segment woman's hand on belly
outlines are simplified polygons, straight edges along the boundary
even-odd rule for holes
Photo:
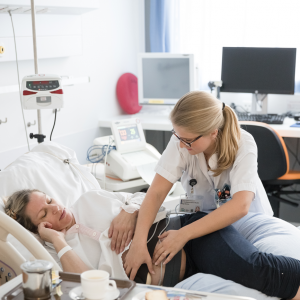
[[[154,270],[153,272],[152,261],[150,255],[148,251],[146,243],[145,244],[132,242],[132,243],[126,256],[125,255],[124,269],[128,277],[133,281],[135,277],[138,270],[143,263],[147,264],[148,269],[151,274],[155,274]]]
[[[154,251],[153,258],[152,260],[155,265],[159,265],[164,260],[163,264],[167,264],[184,246],[188,241],[187,237],[183,235],[181,230],[171,230],[164,232],[161,236],[157,237],[162,241],[156,247]]]
[[[111,242],[111,250],[116,252],[118,254],[124,251],[125,247],[127,247],[132,239],[135,229],[137,220],[138,210],[133,213],[128,213],[124,210],[122,209],[118,216],[116,216],[113,220],[109,229],[108,236],[112,239]]]

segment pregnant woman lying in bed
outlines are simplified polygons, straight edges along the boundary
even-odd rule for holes
[[[129,245],[134,230],[139,206],[142,202],[145,194],[112,193],[102,190],[96,190],[85,193],[69,209],[64,207],[60,202],[37,190],[23,190],[15,193],[8,198],[5,208],[6,213],[30,231],[38,233],[43,240],[53,244],[58,254],[63,253],[60,259],[64,271],[80,273],[88,269],[102,269],[108,271],[113,278],[128,279],[123,268],[123,263],[129,247],[124,245]],[[142,265],[139,270],[135,279],[138,282],[158,285],[173,286],[182,280],[199,272],[216,275],[225,279],[231,280],[250,288],[258,290],[267,295],[288,299],[300,299],[299,287],[300,283],[300,261],[289,257],[272,255],[260,252],[237,231],[231,225],[223,229],[190,241],[186,245],[168,264],[161,266],[153,266]],[[203,212],[161,220],[150,228],[148,239],[148,249],[152,258],[158,240],[158,235],[164,231],[177,230],[205,216]],[[111,226],[118,215],[120,223],[126,224],[128,229],[121,239],[115,236],[119,231]],[[118,243],[112,247],[117,251],[111,251],[111,233],[114,229],[114,242]],[[71,246],[71,250],[59,252],[67,246]],[[153,270],[155,274],[148,274],[148,269]]]

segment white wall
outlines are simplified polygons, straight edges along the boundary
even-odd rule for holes
[[[52,140],[57,141],[71,147],[76,151],[81,163],[85,163],[85,154],[88,147],[92,145],[93,138],[106,133],[100,131],[97,124],[101,117],[114,116],[123,113],[117,101],[115,90],[117,79],[125,72],[137,73],[137,53],[144,51],[143,32],[144,17],[143,6],[143,1],[135,0],[113,0],[109,1],[100,1],[100,9],[81,16],[82,40],[77,41],[82,44],[82,55],[63,58],[39,59],[39,73],[55,73],[61,75],[71,75],[76,76],[87,75],[91,77],[91,83],[64,88],[65,106],[57,115],[57,121]],[[27,151],[25,131],[21,123],[22,116],[18,92],[10,94],[0,94],[0,120],[8,118],[8,123],[0,125],[0,169],[2,169],[21,154]],[[17,84],[16,62],[0,62],[0,86]],[[53,110],[42,110],[43,133],[49,138],[54,118]],[[32,60],[19,61],[20,75],[20,80],[26,75],[34,73],[34,65]],[[26,122],[37,120],[35,111],[25,111]],[[13,15],[16,26],[16,35],[18,36],[17,28],[23,27],[17,22],[24,22],[24,16]],[[0,22],[6,26],[11,26],[9,17],[5,16],[7,20]],[[37,15],[37,25],[43,22],[43,15]],[[37,133],[37,126],[29,127],[29,132]],[[31,22],[30,14],[26,22]],[[31,147],[36,143],[31,140]],[[52,22],[56,22],[54,14]],[[54,48],[60,45],[53,45]]]

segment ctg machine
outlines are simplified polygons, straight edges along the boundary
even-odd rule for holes
[[[132,119],[117,120],[112,122],[111,125],[112,135],[94,139],[94,145],[97,146],[109,148],[111,146],[115,146],[113,150],[105,152],[106,156],[104,159],[104,168],[100,171],[105,174],[104,179],[99,181],[101,186],[105,185],[106,189],[115,191],[128,188],[148,186],[150,178],[154,175],[154,168],[161,156],[161,154],[151,145],[146,142],[144,133],[139,119],[131,118]]]

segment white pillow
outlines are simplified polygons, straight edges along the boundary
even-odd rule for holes
[[[0,173],[0,210],[4,212],[4,204],[1,198],[9,196],[16,191],[23,189],[39,189],[55,199],[62,202],[66,207],[70,206],[84,193],[92,189],[100,189],[100,185],[91,173],[87,167],[80,165],[74,151],[62,145],[52,142],[45,142],[38,145],[29,152],[20,157]],[[19,242],[13,236],[9,235],[8,239],[26,259],[30,259],[32,256],[28,250]],[[50,255],[55,256],[56,253],[49,249]],[[59,261],[57,257],[54,257],[56,261]]]

